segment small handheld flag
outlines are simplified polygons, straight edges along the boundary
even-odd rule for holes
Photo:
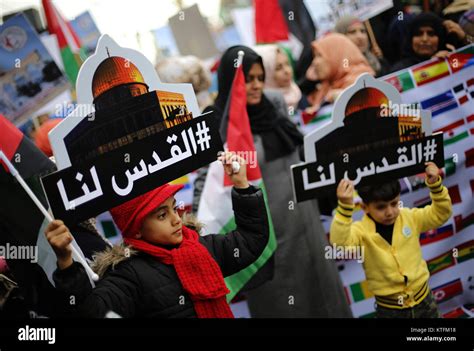
[[[0,150],[0,158],[8,168],[10,173],[16,179],[38,208],[43,214],[50,223],[54,220],[50,213],[46,210],[42,204],[30,188],[25,182],[19,173],[10,161],[6,156],[2,150]],[[76,250],[73,245],[71,247],[74,260],[81,263],[84,267],[87,273],[93,281],[98,281],[98,275],[92,271],[90,267],[84,259]]]

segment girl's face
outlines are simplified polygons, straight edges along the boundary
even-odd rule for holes
[[[255,105],[261,102],[262,97],[264,84],[264,71],[262,65],[259,63],[254,63],[251,67],[246,77],[245,78],[246,82],[247,104],[250,105]]]
[[[316,50],[315,55],[312,64],[314,67],[317,77],[318,80],[325,80],[329,78],[330,74],[330,68],[326,59],[317,51]]]
[[[292,69],[289,62],[287,55],[279,51],[276,56],[276,64],[275,68],[274,79],[278,87],[284,88],[291,86],[292,76]]]
[[[359,48],[361,52],[364,52],[368,50],[369,44],[368,36],[365,27],[362,23],[358,22],[349,26],[346,36]]]
[[[182,230],[182,220],[178,213],[176,203],[174,196],[171,196],[145,218],[140,231],[137,237],[153,244],[164,245],[178,245],[183,241]]]
[[[421,26],[415,33],[412,39],[412,48],[416,55],[424,57],[430,57],[434,55],[438,51],[439,39],[434,29],[430,26]]]

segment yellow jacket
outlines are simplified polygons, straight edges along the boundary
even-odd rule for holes
[[[401,208],[400,213],[394,224],[392,246],[379,234],[375,230],[375,222],[365,214],[362,220],[353,223],[352,216],[354,205],[348,205],[340,202],[330,228],[330,240],[332,244],[346,247],[357,246],[363,246],[364,250],[363,264],[369,288],[376,297],[377,304],[387,307],[397,309],[412,307],[422,301],[429,292],[428,283],[429,273],[426,262],[423,258],[419,240],[420,233],[439,227],[450,218],[452,211],[451,200],[447,188],[442,185],[441,176],[436,183],[432,184],[425,183],[430,189],[431,204],[421,209],[417,208]]]

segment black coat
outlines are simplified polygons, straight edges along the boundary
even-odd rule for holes
[[[76,263],[64,270],[56,270],[53,277],[57,288],[63,295],[64,304],[71,301],[70,297],[74,295],[76,305],[67,307],[74,316],[103,318],[107,312],[112,311],[123,317],[167,318],[174,317],[178,318],[197,317],[192,302],[189,296],[184,290],[173,266],[162,263],[152,256],[140,253],[121,262],[107,272],[93,290],[82,265]],[[254,262],[260,255],[268,242],[269,230],[266,209],[261,189],[252,187],[242,190],[232,189],[232,196],[233,206],[237,230],[224,235],[217,234],[200,237],[199,242],[205,246],[219,265],[224,276],[229,276],[241,270]]]

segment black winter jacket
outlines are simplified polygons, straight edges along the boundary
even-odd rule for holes
[[[164,264],[147,254],[140,252],[122,261],[107,271],[93,290],[82,264],[75,262],[65,270],[57,269],[53,276],[57,288],[61,293],[64,306],[73,316],[103,318],[110,310],[123,317],[167,318],[174,317],[179,318],[196,317],[192,301],[183,288],[173,266]],[[268,242],[269,230],[266,208],[261,190],[251,186],[246,189],[232,189],[232,198],[237,230],[224,235],[216,234],[199,237],[200,243],[205,246],[221,268],[224,277],[234,274],[251,264],[259,257]]]

